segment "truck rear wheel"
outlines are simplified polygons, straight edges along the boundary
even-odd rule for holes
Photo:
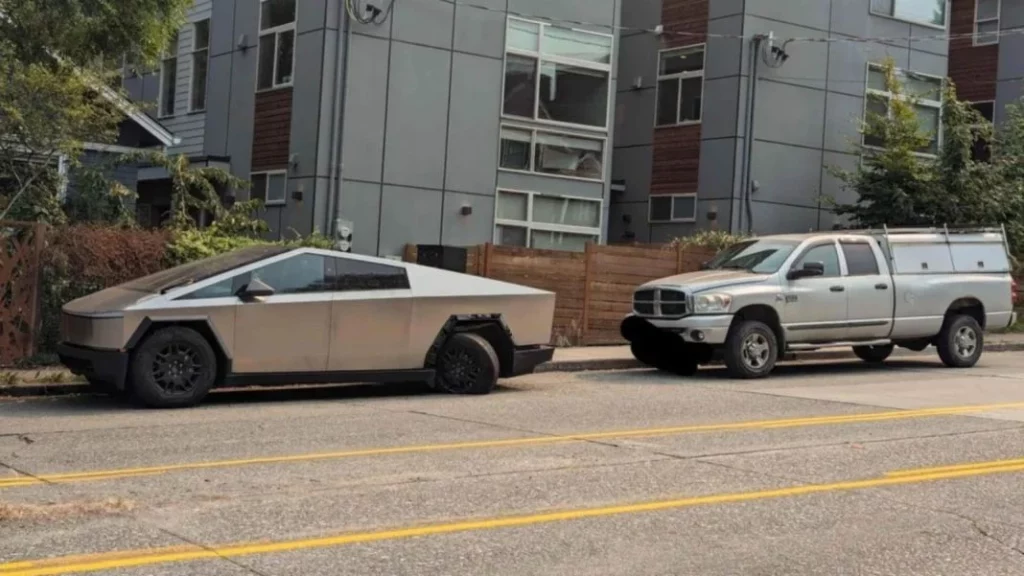
[[[937,340],[937,347],[940,359],[946,366],[956,368],[965,368],[974,366],[980,358],[983,350],[984,339],[983,332],[977,321],[973,317],[966,315],[954,315],[947,318]]]
[[[869,346],[854,346],[853,349],[854,354],[863,361],[871,363],[880,363],[884,361],[890,356],[894,349],[894,345],[890,344],[889,345]]]
[[[477,395],[490,393],[496,385],[500,370],[500,365],[496,352],[486,339],[475,333],[461,332],[453,335],[441,350],[436,369],[436,385],[442,390],[451,394],[464,394]]]
[[[742,321],[733,327],[726,341],[724,351],[725,364],[730,375],[737,378],[751,379],[765,377],[773,370],[779,354],[777,338],[773,330],[767,325],[760,321]]]

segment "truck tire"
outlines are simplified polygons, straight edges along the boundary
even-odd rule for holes
[[[973,367],[979,360],[983,351],[984,339],[983,331],[978,323],[973,317],[966,315],[952,315],[946,319],[937,340],[937,346],[939,357],[947,367],[958,368],[964,368]]]
[[[729,373],[732,377],[745,379],[762,378],[768,376],[774,368],[779,354],[777,338],[773,330],[767,325],[760,321],[742,321],[731,329],[726,341],[724,349],[724,356],[725,364]]]
[[[871,363],[880,363],[884,361],[890,356],[894,349],[894,344],[887,345],[871,346],[854,346],[853,349],[854,354],[863,361]]]
[[[490,393],[495,386],[500,372],[500,364],[496,353],[488,341],[478,334],[463,332],[452,335],[441,350],[438,358],[435,383],[437,388],[451,394],[465,394],[480,395]]]
[[[170,326],[159,329],[147,337],[133,353],[130,367],[132,400],[150,408],[182,408],[197,405],[205,398],[217,379],[217,356],[209,343],[198,331],[182,326]]]

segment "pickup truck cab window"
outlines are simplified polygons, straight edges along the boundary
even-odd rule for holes
[[[879,270],[877,259],[871,245],[866,242],[853,242],[841,241],[841,245],[846,262],[849,276],[878,276]]]
[[[840,276],[840,269],[838,253],[833,242],[816,245],[806,250],[797,260],[791,269],[799,269],[803,267],[805,262],[821,262],[824,266],[824,273],[821,277],[827,278]]]

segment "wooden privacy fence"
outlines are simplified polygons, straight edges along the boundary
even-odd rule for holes
[[[614,246],[588,244],[584,252],[574,252],[533,249],[486,244],[467,249],[466,273],[553,291],[557,295],[552,341],[559,345],[621,344],[623,340],[619,333],[619,322],[631,311],[633,291],[642,283],[674,274],[698,270],[701,263],[714,255],[714,250],[667,245]],[[406,247],[405,261],[417,261],[416,245]]]
[[[35,351],[35,339],[40,325],[40,302],[39,295],[40,261],[45,239],[45,226],[37,223],[11,222],[0,222],[0,366],[10,365],[23,358],[31,356]]]

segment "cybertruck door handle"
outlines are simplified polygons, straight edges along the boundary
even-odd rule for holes
[[[843,286],[839,285],[835,286],[831,286],[829,291],[836,292],[842,292],[846,289]]]
[[[875,285],[875,289],[880,290],[886,290],[888,289],[888,285],[884,283],[880,283]]]

